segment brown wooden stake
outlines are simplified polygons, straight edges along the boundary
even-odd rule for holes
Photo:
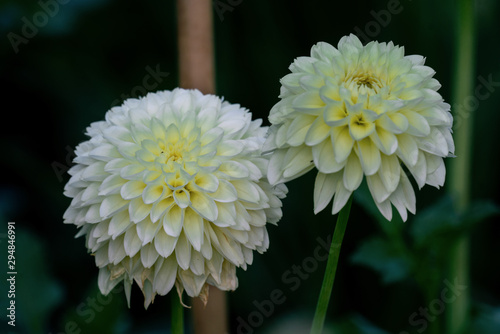
[[[195,88],[206,94],[215,94],[213,31],[212,0],[177,0],[178,37],[179,57],[179,66],[180,88]],[[194,322],[194,329],[196,334],[223,334],[228,333],[227,306],[226,293],[210,285],[208,303],[204,305],[200,298],[194,298],[192,307]]]
[[[214,66],[213,28],[212,13],[212,0],[177,0],[178,34],[180,82],[180,86],[184,88],[196,88],[205,94],[215,94]]]

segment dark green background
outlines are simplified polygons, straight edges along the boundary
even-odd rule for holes
[[[134,286],[131,309],[127,308],[123,292],[117,291],[106,297],[100,296],[97,286],[97,269],[92,258],[86,251],[83,238],[75,239],[76,227],[62,224],[62,214],[71,201],[62,194],[73,148],[85,139],[84,130],[92,122],[103,119],[106,111],[126,95],[139,92],[148,67],[170,73],[153,90],[173,89],[178,85],[175,6],[173,1],[70,0],[58,6],[58,13],[14,51],[9,38],[14,33],[23,37],[23,27],[44,9],[35,0],[0,1],[0,77],[2,81],[2,130],[0,136],[2,171],[0,194],[0,255],[7,259],[6,223],[15,220],[17,234],[16,333],[167,333],[169,324],[169,298],[161,297],[145,312],[141,292]],[[227,100],[250,109],[255,117],[267,120],[268,111],[278,100],[280,78],[288,73],[288,67],[295,57],[308,55],[312,44],[322,40],[336,45],[340,38],[359,29],[379,41],[390,41],[405,46],[406,54],[423,54],[443,86],[440,92],[449,103],[453,81],[456,10],[454,1],[400,0],[396,13],[384,17],[380,11],[388,8],[388,1],[253,1],[219,0],[214,10],[217,92]],[[294,292],[290,288],[297,285],[281,277],[315,253],[318,237],[325,238],[333,232],[334,219],[327,210],[314,217],[312,199],[314,173],[310,174],[289,184],[289,195],[284,201],[284,215],[278,227],[269,226],[271,246],[267,253],[257,256],[247,271],[238,271],[240,287],[229,295],[231,327],[236,334],[239,316],[249,322],[257,307],[252,303],[270,299],[273,290],[280,289],[286,297],[253,333],[307,333],[322,279],[324,262],[303,280]],[[380,261],[385,274],[402,277],[387,285],[378,273],[350,260],[367,238],[381,234],[381,227],[356,197],[347,231],[328,317],[329,329],[341,333],[416,333],[423,327],[410,325],[408,317],[429,303],[411,274],[405,273],[405,264]],[[498,217],[492,217],[471,229],[471,283],[467,290],[472,295],[474,320],[484,333],[499,333],[488,321],[500,323],[500,297],[498,257],[500,253]],[[499,203],[500,92],[495,90],[474,109],[466,121],[474,123],[471,183],[471,198],[483,204],[487,200]],[[476,75],[500,81],[500,23],[500,4],[493,0],[477,1],[477,34]],[[445,277],[432,271],[446,252],[446,241],[455,236],[444,234],[443,253],[423,254],[416,271],[442,281]],[[417,193],[417,211],[422,211],[444,196],[447,186],[442,190],[426,187]],[[0,331],[7,332],[14,329],[6,325],[7,287],[3,277],[0,292]],[[390,226],[400,225],[406,240],[414,220],[411,216],[408,222],[384,222]]]

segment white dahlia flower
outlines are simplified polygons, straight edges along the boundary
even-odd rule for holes
[[[271,110],[269,119],[272,124],[263,151],[274,151],[269,164],[268,177],[272,185],[298,178],[316,166],[318,170],[314,193],[314,209],[316,213],[324,209],[333,198],[333,214],[337,213],[365,178],[374,200],[380,211],[388,220],[392,219],[392,203],[399,212],[403,220],[407,220],[407,210],[415,214],[415,196],[413,188],[405,172],[405,167],[411,174],[420,188],[427,184],[437,187],[444,185],[445,169],[443,158],[454,152],[454,143],[451,135],[452,117],[449,111],[450,107],[437,92],[441,85],[433,76],[435,72],[424,64],[425,58],[418,55],[404,56],[404,49],[391,43],[370,42],[364,47],[355,35],[341,38],[337,48],[322,42],[312,47],[310,57],[298,57],[289,68],[291,73],[281,79],[281,99]]]
[[[149,94],[144,98],[126,100],[122,106],[113,108],[106,114],[105,121],[93,123],[86,131],[90,139],[77,146],[75,164],[69,171],[71,178],[65,188],[65,195],[74,199],[64,215],[65,223],[74,224],[81,229],[76,236],[86,235],[86,247],[95,257],[96,265],[100,268],[98,282],[101,292],[106,296],[116,284],[123,281],[129,305],[131,286],[134,280],[145,294],[145,308],[153,301],[156,294],[166,295],[175,284],[180,295],[184,289],[190,297],[200,296],[206,302],[209,284],[224,290],[233,290],[237,288],[236,266],[244,268],[252,262],[253,250],[263,253],[269,245],[266,222],[276,224],[282,215],[280,198],[284,197],[287,188],[283,185],[271,186],[266,177],[268,158],[261,156],[266,128],[261,126],[262,120],[251,121],[251,113],[237,105],[228,103],[213,95],[204,95],[196,90],[176,89]]]

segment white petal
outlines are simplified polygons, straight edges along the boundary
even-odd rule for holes
[[[359,159],[355,153],[353,152],[349,157],[343,171],[343,181],[342,188],[344,187],[350,192],[351,192],[357,189],[361,183],[363,178],[363,171]]]
[[[123,199],[130,200],[135,198],[141,195],[146,186],[143,182],[139,181],[129,181],[122,187],[120,193]]]
[[[136,231],[136,228],[132,227],[126,231],[124,239],[124,246],[125,252],[128,256],[132,257],[135,256],[140,249],[142,242],[138,235]]]
[[[364,171],[365,175],[372,175],[376,173],[379,169],[381,164],[381,155],[379,150],[370,138],[363,139],[364,140],[357,142],[357,146],[359,154],[360,161]]]
[[[340,173],[326,174],[318,172],[316,177],[314,189],[314,213],[316,214],[323,210],[331,201],[337,187],[337,184],[340,180]]]
[[[419,149],[413,137],[407,134],[401,134],[397,136],[398,142],[397,156],[408,166],[413,166],[417,163],[418,157],[418,153]]]
[[[152,205],[144,204],[142,198],[135,198],[130,202],[129,209],[130,220],[135,223],[137,223],[141,221],[147,217],[150,213],[151,211]]]
[[[334,149],[334,153],[336,162],[341,163],[347,159],[351,153],[354,143],[354,141],[350,135],[349,131],[349,127],[345,126],[342,128],[338,130],[340,131],[335,131],[334,136],[332,136],[332,141]]]
[[[166,258],[170,256],[174,250],[177,242],[177,238],[167,235],[164,231],[160,229],[154,239],[154,245],[156,250],[162,257]]]
[[[333,215],[339,212],[345,205],[349,199],[352,193],[352,192],[346,189],[343,182],[337,182],[337,187],[335,193],[332,209],[332,213]]]
[[[129,203],[129,201],[124,201],[120,195],[112,195],[104,198],[103,202],[101,203],[100,210],[100,216],[104,219],[105,219],[115,214],[126,207]]]
[[[214,221],[217,217],[218,212],[217,211],[217,206],[212,198],[211,198],[202,192],[192,191],[190,196],[191,202],[190,207],[200,215],[204,218],[210,221]]]
[[[208,195],[218,202],[232,202],[236,200],[237,200],[237,194],[236,190],[232,184],[228,181],[224,180],[220,179],[222,180],[219,180],[219,185],[217,189],[214,193],[209,193]]]
[[[163,222],[163,227],[165,232],[169,235],[173,237],[179,237],[184,222],[185,210],[177,206],[172,206],[168,212],[164,215]]]
[[[202,217],[192,210],[187,209],[185,213],[183,228],[185,234],[193,247],[196,251],[200,251],[203,240],[204,235],[203,226],[203,221]]]
[[[191,259],[191,245],[186,237],[184,233],[181,233],[178,239],[177,244],[175,248],[175,252],[177,261],[180,267],[185,270],[188,270]]]
[[[141,251],[141,261],[144,267],[148,268],[152,267],[158,258],[159,255],[154,246],[151,242],[147,244],[142,246]]]
[[[336,172],[342,169],[345,164],[344,162],[340,163],[337,162],[334,156],[334,149],[331,140],[326,140],[321,143],[317,145],[312,148],[313,160],[315,165],[320,172],[327,174]]]
[[[162,265],[159,270],[156,270],[153,286],[154,290],[161,295],[165,295],[170,292],[176,280],[177,274],[177,263],[175,257],[171,256],[164,260]]]

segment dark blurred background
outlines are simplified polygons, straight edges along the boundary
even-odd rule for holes
[[[0,193],[0,251],[3,269],[7,266],[7,221],[16,222],[16,327],[7,326],[7,269],[1,274],[0,333],[167,333],[169,324],[169,300],[162,296],[145,312],[141,292],[134,286],[130,310],[119,288],[104,298],[97,289],[97,269],[81,238],[75,240],[76,227],[62,224],[62,215],[71,200],[62,195],[75,145],[85,140],[84,129],[92,122],[103,119],[106,110],[127,98],[142,96],[148,91],[172,89],[178,85],[175,1],[59,0],[10,0],[0,2],[0,70],[3,120],[0,136],[2,167]],[[424,333],[446,321],[444,311],[432,300],[441,298],[439,291],[455,278],[442,272],[447,263],[448,245],[461,233],[470,234],[470,283],[465,290],[471,295],[471,333],[500,333],[500,270],[498,265],[500,228],[495,204],[500,203],[499,177],[500,71],[500,3],[493,0],[478,0],[477,7],[477,45],[474,88],[486,79],[498,84],[490,86],[489,96],[478,98],[462,121],[474,123],[471,183],[472,210],[462,219],[464,208],[454,207],[445,187],[441,191],[427,186],[417,193],[417,215],[404,224],[398,218],[390,222],[381,220],[363,189],[357,193],[347,230],[325,330],[329,333]],[[336,45],[341,37],[355,32],[365,44],[368,40],[389,41],[405,46],[406,54],[423,54],[442,85],[440,93],[450,102],[453,80],[454,49],[457,20],[455,1],[407,0],[339,1],[284,1],[216,0],[214,4],[217,92],[230,102],[241,104],[266,123],[269,110],[278,100],[280,80],[295,57],[308,55],[312,45],[321,40]],[[229,294],[231,333],[308,333],[326,262],[314,254],[333,231],[335,218],[326,210],[314,217],[312,200],[314,172],[304,177],[289,183],[289,195],[284,201],[284,215],[278,227],[269,226],[271,246],[266,254],[257,256],[247,271],[238,270],[240,288]],[[431,307],[429,318],[419,314],[419,309]],[[283,295],[270,307],[265,301]],[[427,280],[438,288],[426,289]]]

